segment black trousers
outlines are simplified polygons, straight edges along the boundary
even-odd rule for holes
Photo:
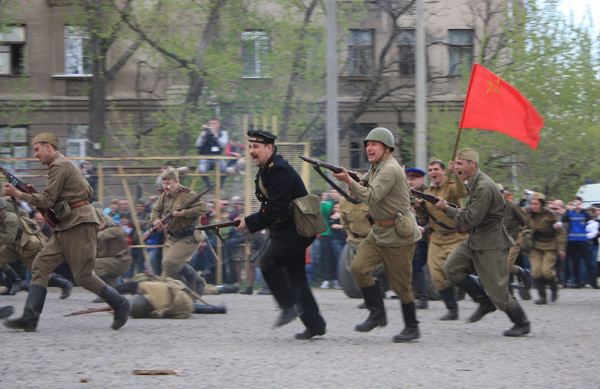
[[[580,287],[584,286],[587,280],[581,280],[580,265],[580,260],[583,260],[583,264],[586,268],[586,273],[591,283],[591,287],[597,285],[596,278],[594,274],[592,259],[588,254],[588,245],[587,241],[567,241],[567,257],[569,261],[572,261],[574,274],[576,285]]]
[[[319,312],[319,309],[307,281],[305,267],[306,249],[314,240],[314,238],[306,238],[298,235],[292,223],[285,223],[285,225],[271,228],[270,235],[271,242],[261,259],[260,268],[263,276],[279,306],[283,309],[290,308],[298,302],[302,305],[304,312],[300,317],[304,325],[310,330],[321,330],[326,324]]]

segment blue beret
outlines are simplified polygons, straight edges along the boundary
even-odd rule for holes
[[[274,144],[276,139],[277,139],[277,136],[269,132],[257,130],[255,131],[252,130],[247,132],[249,142],[254,142],[268,144]]]
[[[408,175],[418,177],[423,177],[425,176],[425,172],[423,170],[416,168],[414,168],[410,167],[412,168],[407,168],[405,173]]]

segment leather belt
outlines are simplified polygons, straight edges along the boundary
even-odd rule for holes
[[[452,229],[454,230],[442,231],[436,231],[434,230],[436,234],[440,235],[441,236],[446,236],[460,232],[457,230],[459,229]]]
[[[392,220],[390,221],[375,221],[376,224],[380,226],[391,226],[396,224],[396,220]]]
[[[69,203],[70,208],[72,209],[80,207],[86,205],[90,204],[90,202],[86,200],[82,200],[73,203]]]
[[[350,231],[353,237],[357,239],[362,238],[366,238],[367,235],[360,235],[352,231]]]
[[[190,227],[188,227],[182,228],[174,232],[167,231],[169,235],[170,235],[175,239],[179,239],[184,238],[189,236],[193,236],[194,230],[193,226]]]

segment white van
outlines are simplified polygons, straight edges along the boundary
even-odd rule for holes
[[[581,186],[577,192],[576,196],[582,197],[583,201],[583,207],[584,209],[592,205],[600,206],[600,184],[590,184]]]

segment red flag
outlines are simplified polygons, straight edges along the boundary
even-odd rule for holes
[[[504,133],[526,144],[533,149],[537,149],[539,138],[539,132],[544,124],[544,120],[527,99],[519,91],[484,67],[478,64],[474,64],[472,70],[459,128],[469,128],[489,130]]]

